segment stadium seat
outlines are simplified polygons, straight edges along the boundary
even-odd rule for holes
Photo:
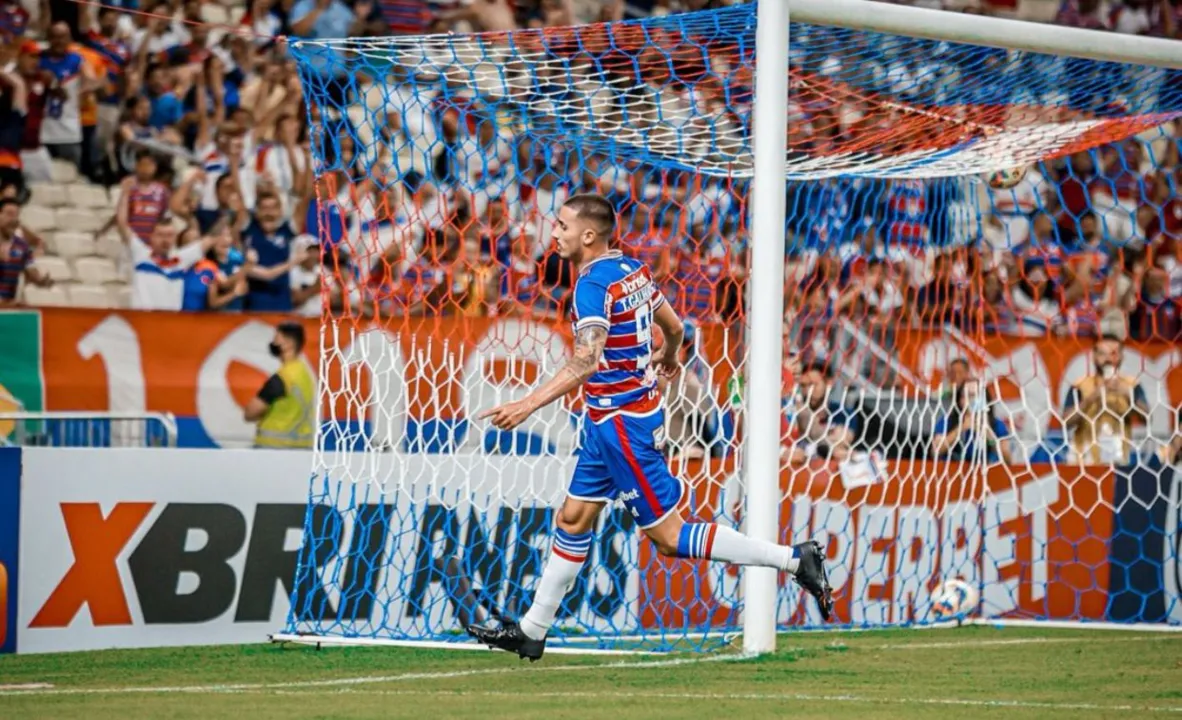
[[[108,308],[115,307],[114,299],[105,286],[100,286],[85,284],[76,284],[67,287],[70,304],[78,307],[101,308]]]
[[[1017,15],[1018,19],[1036,22],[1054,22],[1061,5],[1060,0],[1019,0],[1017,8]]]
[[[77,167],[72,162],[61,160],[53,160],[51,166],[51,177],[54,183],[63,184],[71,183],[77,180],[79,176]]]
[[[215,2],[205,2],[201,4],[201,18],[203,22],[214,25],[230,25],[230,17],[226,8]]]
[[[59,209],[56,213],[56,227],[60,229],[78,232],[95,232],[105,225],[109,218],[102,212],[72,207]]]
[[[131,290],[129,284],[110,284],[105,287],[111,300],[111,306],[117,308],[130,308]]]
[[[33,306],[47,306],[62,307],[71,305],[67,290],[62,286],[56,286],[49,288],[41,288],[31,285],[27,285],[24,290],[24,303]]]
[[[106,257],[118,262],[124,259],[127,253],[126,247],[116,232],[109,232],[100,236],[96,244],[96,254]]]
[[[46,273],[57,282],[72,282],[75,278],[74,272],[69,262],[62,258],[55,256],[46,255],[36,259],[35,264],[39,271]]]
[[[109,208],[113,204],[109,201],[107,191],[100,186],[84,183],[75,183],[67,187],[71,206],[80,208],[105,209]]]
[[[34,183],[30,185],[31,197],[30,202],[34,205],[52,208],[59,207],[66,205],[69,200],[64,186],[51,183]]]
[[[53,243],[54,253],[66,259],[70,259],[93,255],[97,254],[98,250],[97,245],[90,235],[83,233],[64,231],[55,234]]]
[[[233,26],[237,25],[245,14],[246,10],[244,6],[237,6],[228,8],[229,14],[229,24]]]
[[[96,285],[101,285],[107,283],[116,282],[120,280],[115,264],[111,259],[103,257],[82,257],[75,261],[75,266],[76,275],[80,282]]]
[[[54,230],[57,226],[55,215],[52,209],[38,205],[28,205],[21,210],[21,223],[25,226],[37,232],[49,231]]]

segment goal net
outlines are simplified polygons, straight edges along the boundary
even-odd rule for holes
[[[668,455],[686,486],[686,514],[744,528],[746,481],[779,477],[781,542],[817,537],[827,544],[840,623],[864,626],[934,623],[933,590],[945,578],[962,578],[980,598],[962,610],[971,617],[1178,623],[1176,582],[1178,489],[1169,468],[1174,406],[1182,394],[1176,318],[1162,299],[1178,292],[1182,214],[1175,178],[1182,78],[1174,71],[797,23],[791,24],[783,293],[751,298],[748,270],[756,6],[740,5],[719,10],[608,24],[504,33],[293,42],[310,110],[316,181],[315,219],[327,262],[320,344],[321,430],[286,634],[349,641],[464,641],[463,624],[498,613],[513,618],[527,608],[579,445],[581,406],[576,396],[539,411],[515,432],[499,432],[477,418],[482,410],[524,395],[570,354],[569,299],[576,272],[550,248],[553,215],[572,193],[601,192],[618,207],[620,248],[647,261],[679,314],[689,322],[683,376],[666,389]],[[622,508],[608,506],[600,520],[586,569],[563,606],[551,643],[598,647],[639,640],[647,647],[714,647],[743,626],[740,572],[724,565],[660,558]],[[754,303],[783,304],[786,359],[780,387],[751,387],[744,378],[747,312]],[[782,395],[781,468],[744,467],[745,397],[750,392]],[[816,626],[821,620],[794,584],[783,581],[776,606],[779,626]],[[1114,377],[1095,382],[1108,346],[1093,351],[1094,338],[1109,332],[1128,339]],[[1030,168],[1011,190],[991,190],[984,174]]]

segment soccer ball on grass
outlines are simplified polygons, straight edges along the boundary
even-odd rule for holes
[[[940,622],[954,620],[960,622],[976,609],[978,601],[978,591],[959,577],[942,581],[935,589],[932,595],[932,606],[931,613],[934,621]]]
[[[1011,168],[994,171],[986,176],[986,181],[990,187],[996,190],[1003,190],[1013,188],[1025,177],[1027,170],[1025,166]]]

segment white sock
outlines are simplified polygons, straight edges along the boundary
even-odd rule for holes
[[[800,564],[793,548],[751,538],[731,528],[711,523],[686,523],[681,529],[678,551],[679,556],[690,558],[706,558],[738,565],[771,567],[794,573]]]
[[[552,543],[552,550],[535,591],[533,602],[519,623],[524,634],[532,639],[539,640],[544,638],[552,626],[563,599],[573,586],[587,558],[593,534],[589,532],[581,535],[573,535],[557,528]]]

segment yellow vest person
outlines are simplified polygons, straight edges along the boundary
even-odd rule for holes
[[[316,417],[316,381],[302,355],[305,339],[304,327],[296,322],[284,322],[277,327],[274,339],[269,346],[270,353],[281,360],[281,368],[268,379],[258,393],[246,406],[244,416],[247,421],[257,423],[255,448],[310,449],[314,446]]]

